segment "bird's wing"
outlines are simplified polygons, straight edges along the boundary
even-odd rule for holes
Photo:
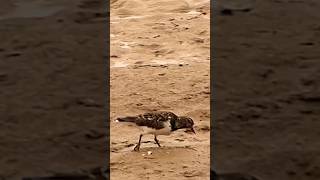
[[[163,122],[168,120],[164,116],[158,113],[144,113],[146,114],[139,115],[136,121],[136,124],[140,126],[145,126],[156,129],[161,129],[165,127],[164,123]]]
[[[179,117],[175,114],[171,112],[163,111],[164,112],[160,112],[161,116],[165,117],[163,118],[170,121],[173,120],[177,120],[178,118]]]

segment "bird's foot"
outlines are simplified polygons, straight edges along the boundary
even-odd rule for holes
[[[156,145],[157,143],[158,147],[162,147],[161,146],[157,138],[156,137],[154,138]]]
[[[139,151],[140,150],[140,146],[138,145],[136,145],[134,149],[134,151]]]

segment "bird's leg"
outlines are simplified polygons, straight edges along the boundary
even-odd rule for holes
[[[139,141],[137,145],[135,146],[134,151],[139,151],[140,147],[141,139],[143,135],[141,134],[140,133]]]
[[[155,141],[158,146],[161,147],[161,146],[155,134],[154,139]]]

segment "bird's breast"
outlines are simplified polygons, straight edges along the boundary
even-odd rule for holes
[[[169,135],[171,132],[171,128],[167,127],[160,129],[155,131],[155,135]]]

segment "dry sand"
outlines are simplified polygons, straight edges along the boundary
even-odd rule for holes
[[[210,157],[210,47],[210,20],[209,1],[160,0],[154,1],[132,0],[111,1],[111,31],[110,35],[111,45],[111,120],[114,120],[117,116],[134,115],[148,111],[167,110],[174,112],[179,115],[187,115],[194,118],[197,135],[186,134],[182,131],[178,131],[169,136],[158,136],[163,147],[159,148],[154,144],[152,135],[144,136],[142,140],[150,143],[143,143],[140,152],[132,151],[139,138],[139,129],[111,121],[111,158],[111,179],[115,180],[152,179],[150,180],[165,179],[175,180],[186,179],[209,179]],[[152,155],[147,155],[147,151],[152,151]]]

